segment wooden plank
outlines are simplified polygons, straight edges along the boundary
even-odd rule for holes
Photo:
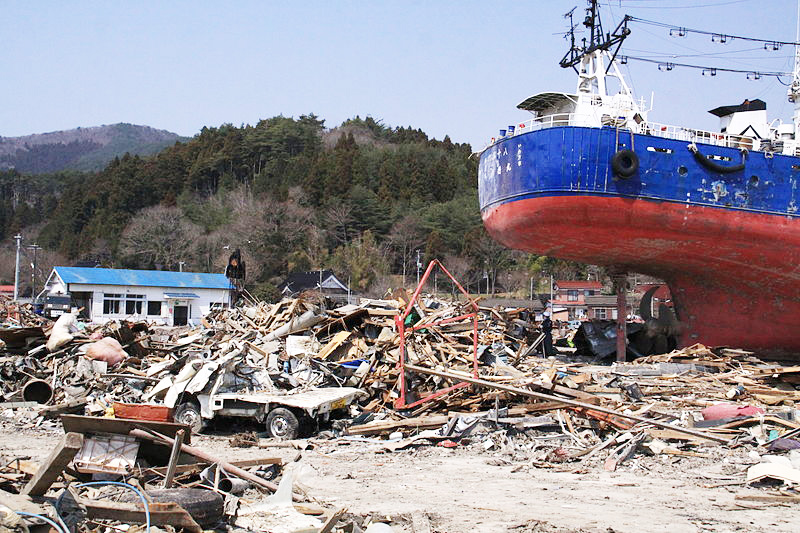
[[[339,509],[329,516],[318,533],[330,533],[336,525],[343,514],[347,510],[344,508]]]
[[[335,335],[317,355],[316,358],[319,359],[324,360],[343,343],[351,336],[351,332],[347,331],[340,331]]]
[[[98,433],[128,434],[132,430],[141,427],[151,429],[167,436],[173,437],[179,429],[185,429],[183,444],[191,444],[191,432],[189,426],[175,423],[155,422],[149,421],[107,418],[76,415],[61,415],[61,419],[65,432],[74,432],[83,434]]]
[[[511,386],[495,383],[481,379],[460,376],[455,374],[407,364],[405,368],[414,372],[443,377],[477,385],[492,389],[501,390],[519,395],[562,402],[572,406],[584,408],[639,422],[651,424],[658,427],[670,429],[718,442],[727,443],[728,439],[723,437],[698,431],[694,429],[677,426],[654,419],[650,419],[636,415],[624,413],[596,405],[570,399],[563,399],[547,394]]]
[[[735,500],[755,501],[772,502],[800,502],[800,497],[791,495],[781,495],[765,494],[763,495],[736,495]]]
[[[171,488],[180,452],[180,445],[182,441],[184,433],[184,429],[181,429],[176,432],[175,440],[173,444],[171,453],[163,485],[165,489]]]
[[[405,427],[423,428],[438,427],[448,422],[450,417],[447,415],[440,415],[438,416],[432,416],[413,418],[397,421],[382,421],[378,423],[370,424],[364,424],[356,426],[352,426],[346,431],[350,435],[367,435],[384,432],[388,430]]]
[[[63,470],[74,457],[83,445],[84,437],[82,434],[69,432],[64,435],[51,454],[40,467],[38,471],[22,490],[22,494],[33,496],[39,496],[43,495],[61,474]]]

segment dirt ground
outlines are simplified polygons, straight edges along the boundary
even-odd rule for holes
[[[556,468],[539,468],[501,451],[485,450],[478,444],[449,448],[426,446],[390,453],[373,444],[364,442],[316,441],[314,449],[304,451],[296,465],[296,481],[306,488],[310,497],[324,504],[347,508],[351,513],[378,516],[427,514],[436,533],[492,532],[545,532],[549,533],[600,532],[797,532],[800,528],[800,504],[768,504],[734,499],[737,494],[764,494],[765,490],[733,484],[747,468],[746,454],[726,450],[710,451],[714,459],[666,456],[630,460],[614,472],[603,471],[602,462],[558,464]],[[61,435],[60,429],[17,429],[9,422],[0,422],[0,457],[5,460],[21,456],[43,460]],[[228,435],[197,435],[192,443],[228,460],[278,456],[288,461],[297,457],[298,449],[279,447],[263,449],[230,447]],[[412,532],[410,524],[397,529]]]

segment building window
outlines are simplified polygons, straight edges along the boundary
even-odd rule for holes
[[[126,294],[125,312],[127,315],[138,314],[142,314],[143,307],[145,296],[143,295],[138,295],[128,294],[127,296]]]
[[[103,314],[108,315],[121,314],[123,313],[129,315],[142,313],[145,300],[145,295],[104,293],[103,298]]]
[[[107,315],[110,314],[120,314],[121,304],[123,300],[123,295],[117,294],[104,293],[103,300],[103,314]]]
[[[596,308],[595,311],[595,318],[600,319],[606,319],[607,317],[607,312],[606,308]]]
[[[568,301],[578,301],[578,291],[576,290],[572,290],[568,291]]]
[[[590,296],[594,296],[595,292],[594,290],[588,290],[588,289],[584,291],[584,296],[586,297]]]
[[[147,306],[147,315],[152,316],[160,316],[162,311],[162,301],[148,301]]]
[[[226,302],[214,302],[210,303],[210,310],[219,310],[224,309],[227,307],[225,303]]]

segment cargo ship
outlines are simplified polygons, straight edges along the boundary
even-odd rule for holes
[[[800,223],[798,216],[800,164],[800,58],[795,45],[795,67],[788,95],[795,108],[792,122],[768,121],[765,102],[755,99],[710,110],[721,120],[718,132],[650,122],[643,101],[637,101],[619,69],[621,44],[630,33],[627,16],[612,33],[603,33],[596,0],[590,0],[584,23],[590,36],[579,47],[575,42],[560,63],[579,74],[575,92],[541,92],[523,100],[517,108],[533,113],[532,119],[503,128],[479,154],[479,200],[484,225],[491,236],[509,248],[659,277],[669,285],[680,330],[680,345],[702,343],[711,346],[727,346],[773,352],[800,353]]]

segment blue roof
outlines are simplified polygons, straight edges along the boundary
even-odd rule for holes
[[[141,270],[55,266],[54,270],[64,283],[69,284],[109,285],[122,286],[142,286],[172,288],[191,288],[232,289],[231,284],[225,275],[216,273],[175,272],[169,271]]]

